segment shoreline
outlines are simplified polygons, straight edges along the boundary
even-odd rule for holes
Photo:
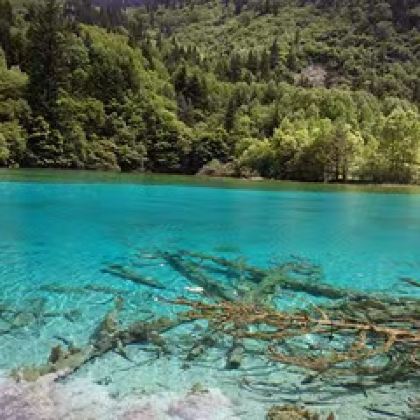
[[[275,191],[293,190],[302,191],[339,192],[359,192],[420,194],[420,184],[393,184],[387,183],[381,184],[358,182],[339,183],[334,181],[330,183],[289,180],[282,180],[263,178],[241,178],[178,174],[143,172],[129,172],[48,168],[0,168],[0,182],[32,182],[65,183],[95,184],[99,183],[108,184],[134,184],[157,185],[177,185],[237,189],[251,189]]]

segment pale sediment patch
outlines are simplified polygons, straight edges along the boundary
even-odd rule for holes
[[[96,384],[87,379],[77,378],[61,382],[56,374],[42,376],[35,382],[16,381],[5,376],[0,376],[0,420],[54,420],[58,419],[75,420],[83,419],[98,420],[197,420],[219,420],[236,419],[231,401],[218,389],[212,389],[186,393],[164,392],[146,396],[132,396],[119,399],[112,396],[104,386]]]

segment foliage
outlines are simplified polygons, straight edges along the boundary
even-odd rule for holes
[[[205,2],[162,1],[144,2],[132,1],[50,0],[13,2],[0,0],[0,45],[4,52],[0,56],[0,166],[37,166],[195,173],[214,159],[235,169],[231,174],[254,174],[273,178],[318,181],[420,182],[420,131],[419,126],[420,82],[418,46],[420,20],[416,1],[377,0],[336,2],[318,0]]]

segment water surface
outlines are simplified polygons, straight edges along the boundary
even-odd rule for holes
[[[394,193],[387,188],[380,192],[367,192],[349,187],[343,191],[314,184],[242,183],[226,182],[209,180],[207,189],[204,181],[183,177],[136,176],[127,178],[110,175],[104,178],[91,173],[30,172],[3,172],[16,182],[5,182],[0,171],[0,245],[1,253],[0,280],[4,286],[28,285],[35,286],[50,281],[78,282],[105,279],[97,269],[104,263],[145,248],[176,248],[215,252],[226,250],[245,256],[256,265],[266,265],[275,260],[297,256],[309,259],[323,266],[327,281],[359,288],[389,289],[402,276],[417,276],[420,272],[420,194]],[[25,176],[25,182],[19,181],[18,175]]]
[[[367,188],[279,183],[252,183],[179,177],[102,175],[88,173],[44,171],[1,171],[0,179],[0,296],[3,303],[23,311],[25,305],[38,305],[53,315],[39,323],[22,321],[22,328],[11,334],[0,334],[0,369],[6,370],[23,364],[44,362],[52,345],[63,336],[76,343],[85,342],[113,300],[105,294],[57,293],[47,291],[49,286],[76,287],[90,285],[113,287],[128,293],[126,317],[134,317],[139,303],[153,299],[155,292],[100,271],[108,263],[125,262],[136,254],[159,250],[192,250],[231,258],[242,257],[252,264],[265,267],[294,258],[303,258],[321,266],[327,282],[344,287],[398,294],[414,293],[399,280],[404,277],[420,279],[420,195],[417,189]],[[171,297],[184,293],[185,281],[162,264],[145,269],[168,288]]]

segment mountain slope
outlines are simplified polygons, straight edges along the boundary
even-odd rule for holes
[[[143,1],[142,5],[118,1],[67,0],[63,5],[57,0],[46,0],[12,10],[7,0],[0,0],[0,40],[6,59],[0,66],[0,149],[0,165],[13,165],[160,171],[165,172],[204,173],[241,176],[260,175],[273,178],[324,181],[420,182],[420,122],[418,106],[420,101],[420,8],[417,0],[406,0],[397,4],[394,0],[300,1],[289,0],[245,1]],[[19,113],[4,112],[11,100],[19,103]],[[10,71],[16,76],[14,94],[10,94]]]

